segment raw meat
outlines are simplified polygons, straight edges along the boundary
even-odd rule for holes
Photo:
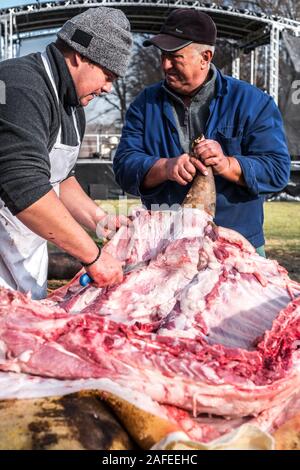
[[[267,260],[256,254],[254,248],[241,236],[235,232],[215,226],[208,215],[203,211],[185,209],[175,212],[157,212],[137,211],[131,228],[122,227],[105,249],[129,264],[145,260],[149,263],[144,269],[127,274],[121,285],[110,288],[80,287],[77,275],[71,283],[55,292],[47,301],[32,301],[29,296],[3,289],[0,293],[0,369],[62,379],[98,378],[111,380],[119,386],[148,397],[160,405],[161,414],[175,421],[194,439],[210,440],[253,417],[270,425],[291,400],[300,384],[300,285],[290,280],[285,270],[275,261]],[[203,418],[203,412],[216,417]]]

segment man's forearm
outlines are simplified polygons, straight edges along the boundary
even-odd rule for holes
[[[162,158],[156,162],[151,168],[146,175],[143,181],[142,185],[142,189],[150,189],[155,187],[164,182],[168,179],[167,176],[167,163],[168,159],[166,158]]]
[[[70,177],[61,183],[60,188],[60,198],[62,202],[77,222],[89,229],[95,231],[97,223],[101,218],[105,216],[105,212],[85,193],[78,182],[75,177]]]
[[[98,247],[92,239],[76,221],[57,196],[53,189],[36,202],[18,214],[17,215],[18,219],[23,223],[31,230],[45,239],[53,243],[68,253],[84,263],[89,263],[94,260],[98,252]]]

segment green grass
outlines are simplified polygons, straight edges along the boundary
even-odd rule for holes
[[[266,242],[266,252],[268,257],[276,260],[287,269],[291,278],[300,282],[300,202],[270,202],[265,204],[265,222],[264,226]]]
[[[272,246],[282,246],[300,250],[300,202],[270,202],[265,204],[265,220],[264,227],[266,240],[266,244]]]

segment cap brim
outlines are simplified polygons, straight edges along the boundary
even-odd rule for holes
[[[158,34],[152,38],[148,39],[143,42],[143,46],[146,47],[153,45],[157,47],[163,51],[170,52],[176,51],[192,43],[193,41],[173,36],[166,34]]]

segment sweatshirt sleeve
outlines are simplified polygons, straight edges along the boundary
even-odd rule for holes
[[[51,108],[50,97],[42,77],[34,76],[30,70],[18,68],[14,65],[1,68],[0,79],[5,85],[5,97],[4,104],[0,104],[0,133],[1,137],[0,156],[0,196],[9,209],[15,215],[28,207],[50,191],[52,187],[50,183],[50,165],[48,147],[50,127],[53,108]]]

